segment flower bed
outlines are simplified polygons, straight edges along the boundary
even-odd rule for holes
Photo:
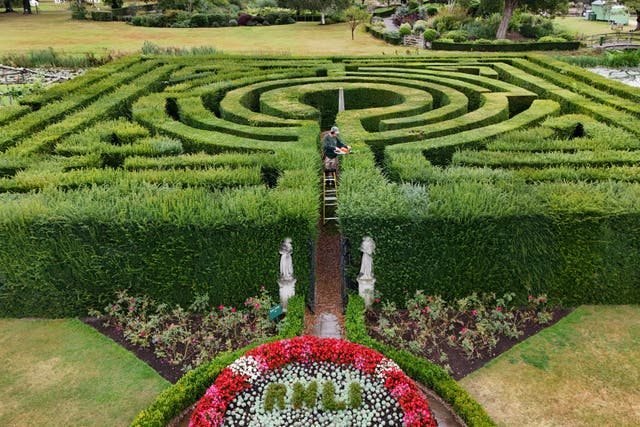
[[[251,350],[222,371],[214,383],[198,403],[192,415],[190,426],[248,425],[251,421],[263,425],[291,425],[292,419],[301,425],[382,425],[437,426],[424,396],[413,381],[406,376],[395,363],[375,351],[357,344],[335,339],[304,336],[263,345]]]

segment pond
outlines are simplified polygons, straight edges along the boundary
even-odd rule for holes
[[[635,87],[640,87],[640,67],[618,69],[612,68],[600,67],[587,69],[592,72],[608,78],[622,82]]]

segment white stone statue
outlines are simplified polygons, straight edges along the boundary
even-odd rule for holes
[[[283,312],[287,312],[288,304],[288,299],[295,295],[295,288],[296,280],[293,275],[294,271],[293,270],[292,254],[293,250],[292,242],[292,238],[285,238],[280,248],[279,253],[281,255],[280,262],[280,276],[278,280],[279,288],[280,303],[282,307]]]
[[[371,307],[374,301],[375,285],[376,280],[373,275],[373,264],[372,255],[375,251],[375,242],[371,237],[365,236],[360,247],[362,254],[362,260],[360,272],[358,275],[357,279],[359,286],[359,294],[364,300],[366,307]]]
[[[368,236],[364,236],[360,249],[362,252],[362,260],[360,272],[357,278],[368,279],[373,279],[373,266],[372,255],[375,251],[375,243],[373,239]]]
[[[291,238],[286,238],[280,248],[279,253],[281,255],[280,262],[280,280],[293,280],[293,271],[292,254],[293,250]]]

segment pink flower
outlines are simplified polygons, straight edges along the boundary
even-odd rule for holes
[[[545,303],[547,302],[547,298],[543,297],[539,297],[538,299],[538,303]]]
[[[255,303],[254,306],[256,309],[260,309],[261,306],[260,303]]]
[[[455,342],[455,338],[456,339],[454,335],[452,335],[448,338],[452,341],[450,342]]]
[[[475,308],[471,313],[474,317],[477,316],[477,311]]]
[[[140,337],[144,337],[146,336],[146,332],[145,331],[141,331],[140,333]]]
[[[463,334],[467,332],[467,328],[466,327],[462,327],[460,331],[461,334]]]
[[[135,307],[133,306],[131,306],[127,309],[131,312],[133,312],[135,309]]]
[[[130,304],[134,304],[136,300],[135,298],[132,298],[129,300]]]
[[[220,311],[224,310],[225,306],[224,308],[224,304],[223,306],[222,304],[218,307]]]
[[[500,312],[502,311],[502,307],[501,306],[497,306],[496,309],[496,311]]]
[[[119,306],[118,305],[114,305],[110,308],[112,308],[113,311],[114,309],[114,311],[119,309]]]
[[[534,297],[531,295],[528,296],[528,301],[530,301],[530,302],[534,300]]]
[[[236,308],[234,307],[232,307],[231,310],[232,313],[235,313],[236,312]]]
[[[380,298],[375,298],[374,302],[376,303],[380,303],[381,299],[380,301]]]

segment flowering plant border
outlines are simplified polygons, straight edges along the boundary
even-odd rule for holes
[[[255,380],[268,371],[293,363],[329,362],[339,365],[350,365],[363,372],[378,378],[383,381],[385,389],[396,398],[404,414],[403,425],[413,427],[435,427],[437,424],[424,395],[417,386],[395,363],[376,351],[361,345],[342,340],[309,336],[301,336],[262,345],[251,350],[221,371],[214,383],[196,405],[190,421],[190,427],[216,427],[222,425],[225,413],[229,405],[240,391],[250,388]]]

